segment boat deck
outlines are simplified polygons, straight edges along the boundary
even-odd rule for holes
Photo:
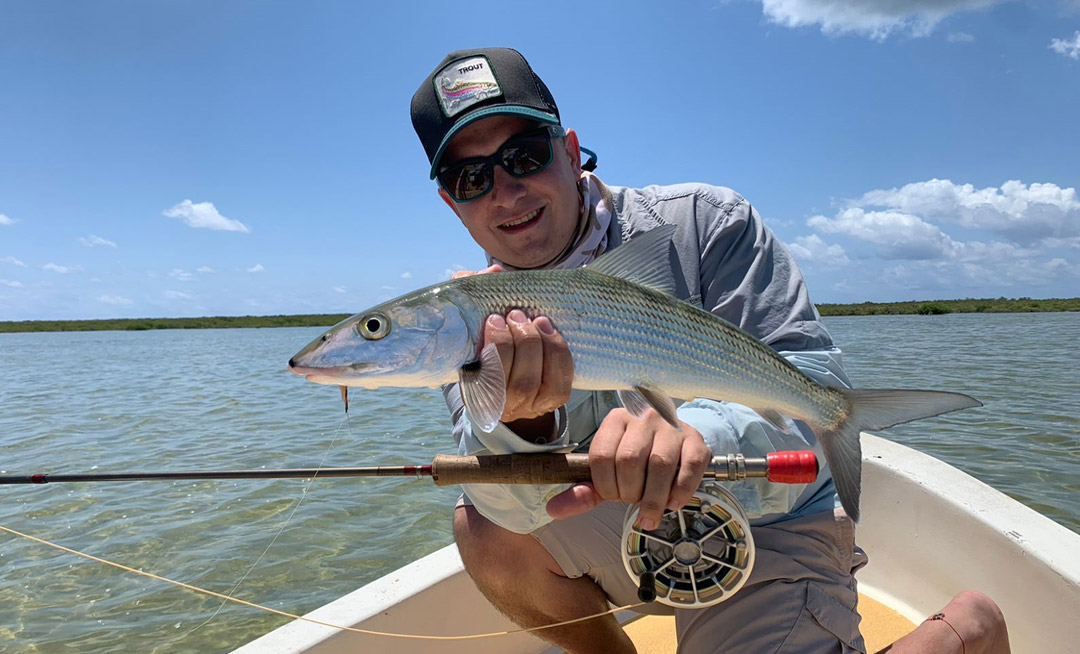
[[[916,626],[909,620],[890,608],[864,595],[860,595],[858,610],[862,618],[861,629],[869,652],[877,652],[913,630]],[[624,628],[637,647],[639,654],[673,654],[676,650],[674,618],[667,616],[644,616],[625,625]]]

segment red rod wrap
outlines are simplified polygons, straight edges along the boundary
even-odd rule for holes
[[[811,483],[816,480],[818,472],[818,464],[815,454],[811,451],[786,451],[784,452],[774,452],[767,454],[768,468],[768,481],[783,483]]]

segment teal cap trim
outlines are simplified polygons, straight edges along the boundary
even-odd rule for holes
[[[513,105],[497,105],[478,110],[460,119],[447,133],[443,138],[433,158],[429,179],[435,179],[441,157],[452,138],[463,128],[479,119],[496,115],[518,115],[530,118],[545,123],[560,125],[559,118],[553,114],[543,112],[533,108]]]

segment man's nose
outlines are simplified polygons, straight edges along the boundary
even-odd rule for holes
[[[522,179],[509,174],[502,166],[495,166],[493,184],[493,188],[491,192],[492,201],[499,205],[510,207],[527,192],[526,186]]]

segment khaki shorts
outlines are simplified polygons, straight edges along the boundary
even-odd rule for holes
[[[705,609],[676,609],[654,602],[635,611],[675,615],[680,654],[698,654],[728,652],[772,654],[866,653],[856,611],[857,593],[854,572],[867,563],[866,554],[854,544],[854,523],[839,509],[834,513],[827,512],[752,529],[756,551],[755,565],[745,586],[730,599]],[[550,552],[568,577],[590,576],[604,589],[614,606],[637,604],[637,588],[623,567],[620,544],[626,504],[608,502],[585,514],[550,523],[531,534]]]

